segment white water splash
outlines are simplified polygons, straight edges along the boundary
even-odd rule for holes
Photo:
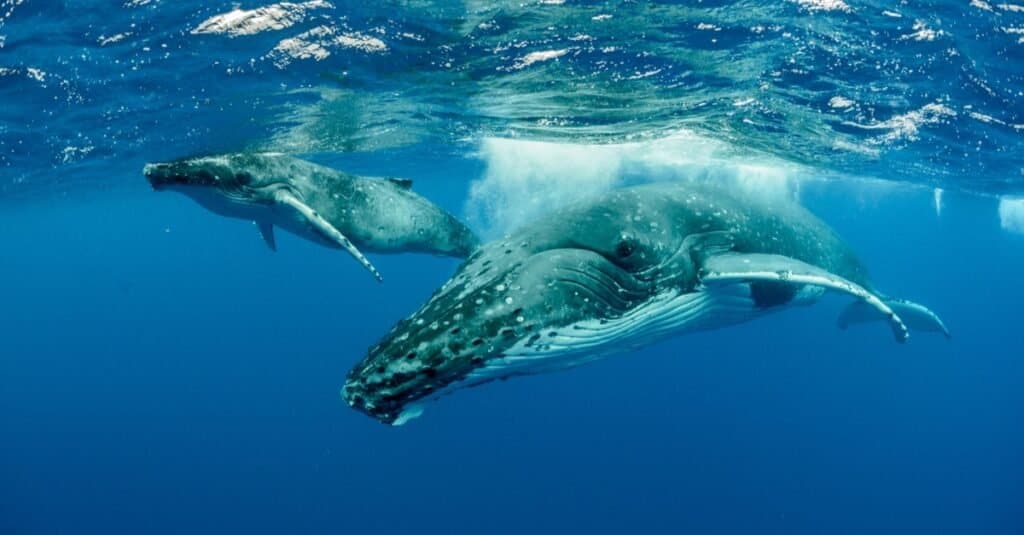
[[[1024,198],[1014,197],[1001,197],[998,210],[1001,225],[1003,229],[1015,233],[1024,234]]]
[[[747,158],[740,164],[724,143],[682,131],[665,138],[638,142],[614,144],[583,144],[531,141],[502,138],[487,138],[482,141],[478,155],[486,164],[485,175],[472,183],[465,211],[472,224],[489,237],[500,236],[527,222],[547,214],[561,206],[590,198],[627,185],[645,182],[687,180],[725,183],[759,195],[793,198],[798,195],[797,166],[763,157],[760,161]]]

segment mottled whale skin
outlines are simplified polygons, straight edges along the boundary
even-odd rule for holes
[[[910,327],[946,332],[938,317],[918,304],[885,298],[872,290],[867,271],[848,246],[825,224],[793,201],[738,194],[707,186],[672,183],[622,189],[553,214],[477,250],[419,311],[396,325],[349,373],[341,395],[349,405],[383,422],[398,425],[421,414],[424,402],[460,388],[508,377],[568,368],[608,354],[626,351],[681,333],[733,325],[791,304],[809,304],[828,289],[853,296],[856,303],[843,314],[841,325],[870,320],[887,321],[899,341],[906,340]]]
[[[254,221],[269,247],[276,250],[273,228],[277,227],[326,246],[345,249],[380,280],[380,275],[361,252],[394,253],[411,252],[460,257],[465,257],[478,246],[478,240],[472,231],[450,214],[411,190],[411,181],[399,179],[376,179],[352,175],[283,154],[267,153],[238,153],[187,159],[146,165],[143,172],[155,190],[179,190],[210,210],[224,216]]]

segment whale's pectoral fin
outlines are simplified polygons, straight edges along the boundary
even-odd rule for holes
[[[264,220],[265,221],[254,221],[260,232],[262,238],[267,246],[273,251],[277,252],[276,242],[272,223]]]
[[[933,311],[922,305],[908,300],[887,298],[883,298],[883,302],[900,315],[911,329],[926,332],[941,332],[947,339],[951,338],[951,334],[941,319]],[[856,302],[845,308],[836,322],[841,329],[845,329],[851,324],[875,321],[882,319],[875,308],[867,306],[862,302]]]
[[[315,211],[292,194],[285,191],[279,191],[276,195],[276,201],[294,209],[326,238],[347,251],[369,271],[373,274],[378,281],[383,281],[382,277],[378,271],[366,257],[334,226]]]
[[[793,258],[779,255],[752,253],[727,253],[706,257],[701,264],[700,281],[706,285],[761,282],[796,286],[810,285],[841,292],[855,297],[874,310],[889,322],[897,341],[904,342],[909,338],[909,331],[896,311],[878,297],[859,285],[825,270]]]

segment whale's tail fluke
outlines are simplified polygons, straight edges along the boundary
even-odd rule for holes
[[[951,337],[951,333],[938,315],[926,307],[922,305],[909,300],[885,297],[881,300],[901,317],[909,328],[916,331],[931,332],[941,332],[947,339]],[[837,321],[838,328],[845,329],[853,324],[880,321],[884,319],[875,309],[860,301],[847,306],[840,315]]]

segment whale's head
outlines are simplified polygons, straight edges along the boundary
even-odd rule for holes
[[[254,206],[272,204],[274,197],[274,191],[286,185],[286,173],[277,171],[281,159],[272,154],[231,154],[183,159],[164,163],[150,163],[145,166],[143,172],[153,189],[159,191],[175,191],[185,194],[212,211],[228,216],[249,217],[246,211]]]
[[[667,292],[678,292],[694,282],[694,265],[684,246],[685,228],[690,223],[665,207],[662,199],[623,191],[602,203],[574,209],[535,224],[507,238],[486,244],[469,258],[423,307],[394,327],[349,374],[342,395],[350,405],[386,423],[399,424],[420,413],[423,402],[457,389],[511,376],[570,367],[638,340],[637,336],[655,335],[658,315],[672,311],[650,309]],[[642,317],[645,307],[651,310],[651,317]]]

